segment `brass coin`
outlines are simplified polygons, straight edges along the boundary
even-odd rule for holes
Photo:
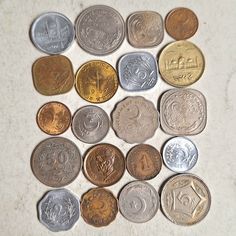
[[[118,79],[117,74],[115,70],[111,65],[104,61],[98,60],[94,60],[88,62],[81,66],[77,72],[76,77],[76,89],[79,95],[84,99],[92,103],[101,103],[106,101],[112,98],[116,92],[118,88]]]
[[[190,42],[186,41],[177,41],[172,43],[171,43],[164,48],[160,55],[159,60],[159,68],[162,78],[168,83],[173,86],[178,87],[185,87],[190,85],[196,82],[200,78],[203,73],[205,65],[204,57],[201,51],[197,46]]]
[[[70,111],[67,106],[66,107],[63,103],[57,102],[51,102],[44,104],[39,110],[37,114],[37,123],[40,129],[44,132],[50,135],[58,135],[64,133],[69,127],[71,123],[71,115]]]

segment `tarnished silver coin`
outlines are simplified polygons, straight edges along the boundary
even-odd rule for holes
[[[54,12],[48,12],[39,16],[33,23],[31,27],[31,38],[34,45],[40,50],[48,54],[59,54],[63,52],[70,47],[74,39],[75,35],[73,24],[71,22],[67,17],[60,13]]]
[[[88,8],[83,11],[79,16],[77,20],[75,25],[76,37],[79,45],[86,51],[92,54],[97,55],[105,55],[113,52],[120,46],[124,39],[125,35],[125,26],[124,21],[121,15],[117,11],[112,8],[108,6],[100,5],[96,5]]]
[[[132,222],[138,223],[142,223],[146,222],[150,220],[154,217],[158,210],[159,206],[159,197],[157,192],[153,186],[145,182],[141,181],[135,181],[126,185],[121,191],[119,195],[119,208],[122,215],[128,220]]]
[[[82,141],[88,143],[95,143],[100,141],[105,137],[108,132],[110,124],[108,116],[104,110],[96,106],[89,105],[81,108],[74,114],[72,122],[72,130],[76,137]]]
[[[118,71],[119,75],[120,83],[123,89],[130,91],[141,91],[150,89],[154,87],[157,82],[158,75],[157,74],[157,68],[156,61],[153,56],[149,53],[145,52],[132,52],[134,53],[129,53],[121,57],[118,64]]]
[[[164,146],[163,151],[163,159],[166,166],[171,170],[177,172],[184,172],[189,170],[193,168],[195,165],[198,159],[198,151],[194,143],[190,140],[186,138],[182,137],[174,137],[167,141]]]
[[[155,132],[159,125],[159,115],[157,111],[152,102],[140,96],[135,96],[133,97],[126,97],[123,101],[119,102],[112,113],[112,126],[118,137],[129,143],[141,143],[152,137],[155,133]]]
[[[69,191],[65,189],[58,189],[56,190],[52,190],[46,193],[40,201],[38,205],[38,214],[40,222],[53,232],[64,231],[71,229],[78,219],[80,210],[79,199]]]

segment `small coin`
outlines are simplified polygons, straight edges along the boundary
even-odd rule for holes
[[[71,141],[65,138],[61,137],[55,137],[49,138],[44,140],[36,146],[32,154],[31,159],[31,164],[32,170],[35,176],[39,181],[48,186],[53,187],[61,187],[70,184],[78,175],[81,168],[82,160],[78,149],[76,145]]]
[[[202,75],[204,71],[205,65],[204,57],[201,51],[197,46],[190,42],[186,41],[178,41],[169,44],[164,48],[160,55],[159,60],[159,68],[162,78],[168,83],[173,86],[178,87],[183,87],[188,86],[194,83],[199,80]]]
[[[132,97],[127,97],[122,101],[118,103],[112,114],[112,126],[118,137],[129,143],[141,143],[152,137],[159,125],[159,115],[157,111],[152,102],[151,102],[140,96],[136,96]]]
[[[163,159],[166,166],[171,170],[177,172],[184,172],[189,170],[193,168],[197,162],[198,158],[198,151],[194,143],[190,140],[186,138],[182,137],[174,137],[167,141],[164,146],[163,151]]]
[[[126,185],[121,191],[119,195],[119,208],[122,215],[128,220],[132,222],[138,223],[142,223],[146,222],[150,220],[154,217],[158,210],[159,206],[159,197],[157,192],[153,186],[145,182],[141,181],[135,181]]]
[[[68,58],[64,56],[60,55],[56,55],[54,56],[48,56],[37,59],[33,65],[32,69],[33,79],[34,85],[37,91],[42,94],[48,96],[62,94],[67,92],[71,90],[74,84],[74,76],[72,64]]]
[[[133,53],[129,53],[121,57],[119,61],[118,68],[120,83],[123,89],[130,91],[141,91],[150,89],[154,87],[157,82],[157,69],[156,62],[154,58],[150,53],[144,52],[135,52]]]
[[[50,135],[57,135],[61,134],[66,131],[69,127],[71,123],[71,115],[70,111],[67,106],[66,107],[63,103],[57,102],[50,102],[45,104],[39,109],[39,110],[37,114],[37,123],[40,129],[44,132]]]
[[[40,50],[48,54],[59,54],[63,52],[70,47],[74,39],[75,35],[73,24],[71,22],[67,17],[60,13],[54,12],[49,12],[41,15],[34,21],[31,27],[31,39],[34,45]]]
[[[105,55],[111,53],[120,47],[123,41],[125,36],[125,25],[122,17],[117,11],[112,8],[108,6],[100,5],[96,5],[88,8],[83,11],[79,16],[75,24],[76,36],[79,45],[86,51],[94,55]]]
[[[110,144],[99,144],[92,147],[86,154],[84,160],[84,173],[88,180],[94,184],[101,187],[113,185],[119,181],[123,175],[125,170],[125,160],[122,152],[116,147]]]
[[[87,101],[94,103],[101,103],[106,101],[112,98],[116,92],[118,88],[118,81],[117,74],[114,68],[109,64],[104,61],[98,60],[94,60],[88,62],[81,66],[77,72],[76,77],[76,89],[80,96]]]
[[[159,45],[162,41],[164,37],[164,31],[163,20],[161,16],[161,15],[156,12],[150,11],[140,11],[134,13],[130,15],[127,21],[128,40],[130,44],[134,47],[139,48],[153,47]]]
[[[162,165],[162,161],[160,153],[153,146],[146,144],[139,144],[132,148],[129,152],[126,159],[126,163],[127,169],[132,176],[137,179],[142,180],[148,180],[153,178],[160,172]]]
[[[58,189],[56,190],[52,190],[46,193],[40,201],[38,205],[38,213],[40,222],[50,230],[54,232],[70,230],[72,228],[79,218],[79,211],[80,207],[78,198],[68,190],[64,189]]]
[[[187,8],[181,8],[183,7],[174,9],[170,12],[168,14],[165,21],[166,30],[168,34],[172,37],[177,40],[182,40],[187,39],[193,36],[196,32],[198,28],[198,21],[197,17],[193,11]]]
[[[190,174],[180,174],[169,179],[165,184],[162,190],[161,195],[161,203],[162,209],[167,218],[174,223],[180,225],[192,225],[197,223],[203,219],[207,214],[210,208],[211,200],[211,196],[208,188],[204,182],[198,177],[194,175]]]
[[[74,114],[72,124],[72,130],[76,137],[82,141],[88,143],[95,143],[100,141],[105,137],[108,132],[109,128],[109,118],[105,111],[97,106],[93,106],[89,105],[81,108]]]

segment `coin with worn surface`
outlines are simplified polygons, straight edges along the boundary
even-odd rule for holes
[[[81,168],[82,162],[81,158],[80,153],[77,147],[73,142],[68,139],[61,137],[55,137],[49,138],[44,140],[36,146],[32,154],[31,159],[31,164],[32,170],[35,176],[39,181],[48,186],[53,187],[61,187],[71,183],[78,175]]]
[[[153,146],[146,144],[139,144],[132,148],[128,153],[126,160],[126,165],[127,169],[132,176],[137,179],[142,180],[148,180],[153,178],[160,172],[162,165],[162,161],[161,156],[157,149],[156,150]]]
[[[168,14],[165,20],[165,25],[167,33],[172,37],[177,40],[182,40],[187,39],[193,36],[196,32],[198,28],[198,21],[197,17],[193,11],[187,8],[181,8],[183,7],[174,9],[170,12]]]
[[[192,225],[197,223],[203,219],[207,214],[210,208],[211,202],[211,196],[208,188],[204,182],[198,177],[194,175],[190,174],[181,174],[173,177],[168,180],[165,184],[162,190],[161,195],[161,203],[162,209],[167,218],[176,224],[183,225]]]
[[[32,70],[33,79],[34,85],[37,91],[42,94],[48,96],[62,94],[67,92],[71,90],[74,84],[74,76],[72,64],[70,60],[66,57],[61,55],[56,55],[54,56],[48,56],[37,59],[33,65]]]
[[[119,208],[122,215],[128,220],[132,222],[138,223],[142,223],[146,222],[150,220],[154,217],[158,210],[159,206],[159,197],[157,192],[153,186],[145,182],[141,181],[133,181],[135,182],[128,183],[121,191],[119,195]]]
[[[128,40],[131,45],[135,47],[140,48],[152,47],[156,46],[162,42],[164,35],[164,31],[163,20],[161,16],[161,15],[156,12],[150,11],[140,11],[134,13],[130,15],[127,21]]]
[[[79,16],[75,24],[76,37],[79,45],[86,51],[92,54],[97,55],[105,55],[113,52],[120,46],[124,39],[125,35],[125,25],[123,19],[119,13],[111,7],[102,5],[96,5],[88,8],[83,11]]]
[[[199,80],[202,75],[204,71],[205,65],[204,57],[201,51],[197,46],[190,42],[186,41],[179,41],[168,44],[162,51],[159,58],[159,68],[162,78],[168,83],[173,86],[178,87],[185,87],[190,85],[194,83]]]
[[[141,91],[150,89],[154,87],[157,82],[157,69],[156,62],[154,58],[150,53],[144,52],[132,52],[134,53],[129,53],[121,57],[118,64],[118,70],[120,83],[123,89],[130,91]]]
[[[67,17],[60,13],[54,12],[49,12],[41,15],[34,21],[31,27],[31,39],[34,45],[40,50],[48,54],[59,54],[63,52],[70,47],[74,39],[75,35],[73,24],[71,22]]]
[[[58,189],[56,190],[52,190],[46,193],[40,201],[38,205],[38,214],[40,222],[53,232],[64,231],[68,230],[72,228],[79,218],[80,206],[78,198],[68,190],[64,189]]]
[[[106,101],[112,98],[116,92],[118,88],[118,79],[116,71],[111,65],[104,61],[97,60],[93,60],[88,62],[81,66],[77,72],[76,77],[76,89],[80,96],[87,101],[94,103],[101,103]]]
[[[116,147],[110,144],[98,144],[89,149],[85,156],[84,161],[84,173],[88,180],[94,184],[98,186],[108,186],[112,185],[116,183],[120,180],[124,173],[125,169],[125,161],[123,153]]]
[[[161,126],[164,131],[165,132],[172,135],[184,136],[185,135],[194,135],[198,134],[203,131],[206,125],[207,117],[207,110],[206,101],[204,95],[198,91],[193,89],[171,89],[164,93],[161,98],[160,105],[160,116]]]
[[[159,115],[157,111],[152,102],[151,102],[140,96],[136,96],[132,97],[126,97],[123,101],[119,102],[112,113],[112,126],[118,137],[129,143],[141,143],[152,137],[159,125]]]

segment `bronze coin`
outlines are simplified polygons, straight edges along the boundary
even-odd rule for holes
[[[159,151],[152,146],[147,144],[139,144],[132,148],[128,153],[126,161],[126,166],[129,173],[135,178],[139,180],[148,180],[153,178],[160,172],[162,165],[162,159],[160,154]]]
[[[125,169],[125,161],[123,153],[116,147],[110,144],[98,144],[89,149],[84,159],[84,173],[88,180],[94,184],[98,186],[109,186],[114,184],[120,180],[124,173]]]

